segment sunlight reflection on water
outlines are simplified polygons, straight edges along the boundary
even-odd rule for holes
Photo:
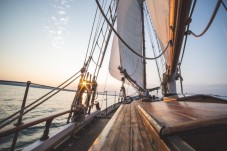
[[[71,104],[73,99],[75,95],[75,92],[66,91],[62,91],[47,101],[28,113],[23,118],[23,120],[40,117],[44,116],[48,116],[48,114],[56,112],[64,111],[70,109]],[[25,87],[20,86],[0,85],[0,116],[1,114],[0,120],[2,120],[8,116],[14,113],[20,109],[24,95]],[[17,149],[20,149],[37,140],[41,137],[44,129],[45,123],[40,124],[36,125],[29,128],[20,132],[17,141]],[[27,105],[36,100],[51,90],[47,89],[33,88],[31,87],[30,86],[26,104]],[[57,130],[59,126],[65,125],[67,120],[68,114],[66,114],[57,118],[53,120],[51,125],[50,132]],[[13,136],[14,135],[10,135],[0,139],[0,150],[9,150]],[[104,96],[101,95],[95,100],[100,102],[100,106],[104,109],[106,104],[104,100]],[[108,97],[108,106],[112,105],[116,98],[112,96],[113,97]],[[97,110],[94,106],[91,112]]]

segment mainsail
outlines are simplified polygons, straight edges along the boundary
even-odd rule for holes
[[[185,28],[187,24],[188,20],[188,16],[191,4],[191,0],[186,1],[182,0],[177,1],[175,0],[146,0],[150,16],[156,32],[157,34],[157,39],[163,52],[165,48],[168,48],[164,55],[166,64],[166,69],[163,75],[162,84],[165,88],[165,93],[176,93],[176,79],[178,62],[182,44],[185,32]],[[117,31],[121,37],[129,46],[139,54],[142,55],[142,46],[143,42],[141,5],[141,1],[135,0],[120,0],[117,11]],[[111,75],[118,79],[122,77],[119,72],[117,68],[119,66],[127,72],[128,77],[132,79],[132,81],[136,81],[136,84],[143,88],[144,88],[144,66],[142,58],[132,53],[128,48],[122,41],[115,37],[112,48],[112,56],[118,56],[113,53],[119,53],[120,57],[116,61],[116,57],[111,58],[110,67],[109,67]],[[169,48],[167,46],[170,44]],[[115,74],[118,72],[120,74]]]
[[[139,54],[142,55],[142,42],[143,44],[142,37],[143,37],[142,32],[142,26],[141,19],[142,21],[141,8],[141,4],[136,0],[121,0],[118,5],[117,14],[117,30],[119,34],[126,42],[129,46]],[[110,74],[117,79],[120,80],[122,76],[119,71],[118,67],[120,67],[127,72],[127,75],[134,81],[136,81],[136,84],[143,88],[144,88],[144,76],[143,78],[144,71],[143,66],[143,62],[142,58],[134,54],[115,36],[114,36],[111,54],[109,68]]]

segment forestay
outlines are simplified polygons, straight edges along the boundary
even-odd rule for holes
[[[119,34],[126,42],[129,46],[135,50],[138,54],[142,55],[142,33],[141,12],[141,4],[136,0],[121,0],[123,1],[119,1],[117,12],[117,30]],[[111,75],[115,78],[119,80],[121,79],[122,75],[121,75],[119,70],[118,69],[119,65],[123,70],[125,69],[127,73],[140,87],[144,87],[143,78],[144,80],[143,74],[144,72],[142,58],[134,54],[115,36],[114,37],[112,46],[112,50],[110,59],[109,70]]]

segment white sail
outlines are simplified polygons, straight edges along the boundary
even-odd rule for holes
[[[119,1],[117,13],[117,30],[119,34],[131,48],[133,48],[137,53],[142,55],[142,33],[141,12],[141,8],[139,2],[136,0],[121,0],[123,1]],[[126,70],[131,79],[133,79],[140,87],[144,87],[143,78],[144,80],[143,73],[144,73],[143,69],[143,65],[142,58],[137,56],[128,49],[119,39],[115,37],[113,40],[112,50],[111,54],[110,65],[109,70],[110,68],[110,74],[114,77],[120,80],[122,76],[117,68],[119,66]],[[118,58],[116,57],[120,55]]]
[[[163,50],[164,50],[169,40],[169,36],[170,16],[170,7],[169,0],[146,0],[147,5],[149,12],[150,15],[152,19],[152,22],[155,28],[159,41],[160,45],[162,49]],[[165,53],[165,58],[167,61],[167,53]]]
[[[109,66],[109,71],[111,75],[115,78],[119,80],[121,80],[122,76],[120,73],[119,69],[118,68],[120,65],[120,54],[119,49],[118,38],[115,34],[113,39],[111,52]]]
[[[179,61],[179,57],[181,52],[181,48],[183,40],[185,33],[186,22],[187,22],[189,16],[189,12],[191,4],[191,0],[177,0],[179,1],[173,0],[146,0],[149,12],[150,15],[158,37],[159,42],[163,52],[169,41],[170,42],[171,40],[171,46],[170,44],[164,56],[168,68],[166,69],[165,74],[169,73],[168,74],[168,78],[163,79],[163,83],[165,83],[168,85],[169,93],[176,93],[176,82],[177,68]]]

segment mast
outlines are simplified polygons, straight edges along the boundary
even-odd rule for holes
[[[168,83],[167,83],[170,95],[171,93],[176,93],[176,79],[178,62],[181,51],[181,48],[183,40],[185,33],[186,24],[189,14],[191,4],[191,0],[185,1],[182,0],[177,2],[173,1],[172,1],[170,5],[172,9],[170,9],[170,31],[169,35],[171,40],[172,40],[172,45],[169,50],[168,52],[168,56],[167,60],[168,60],[167,64],[168,68]]]
[[[145,39],[144,24],[144,15],[143,6],[144,0],[141,0],[141,14],[142,28],[142,47],[143,57],[146,57],[145,46]],[[143,72],[144,70],[143,76],[144,82],[143,80],[144,84],[144,89],[146,89],[147,80],[146,79],[146,59],[143,59]]]
[[[170,44],[170,48],[169,46],[164,56],[164,57],[166,61],[166,68],[163,74],[162,83],[163,91],[164,95],[175,95],[176,93],[176,79],[178,62],[181,51],[181,48],[183,40],[185,34],[185,30],[189,14],[191,3],[192,0],[169,0],[171,1],[165,0],[147,0],[148,9],[154,26],[156,30],[159,42],[162,50],[169,44]]]

